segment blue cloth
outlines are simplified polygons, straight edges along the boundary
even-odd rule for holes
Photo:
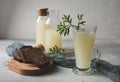
[[[103,73],[103,74],[114,82],[120,82],[120,65],[113,65],[108,62],[104,60],[97,60],[96,62],[96,59],[93,59],[91,65],[92,69],[94,69],[98,71],[99,72]],[[75,67],[75,59],[65,59],[64,57],[60,56],[54,56],[46,55],[51,59],[52,59],[55,65],[61,66],[67,68],[71,68]]]
[[[24,46],[24,44],[20,42],[15,42],[13,43],[6,48],[6,51],[8,55],[12,57],[12,56],[16,55],[19,49]]]
[[[75,59],[67,59],[62,56],[54,55],[56,56],[52,55],[47,55],[48,58],[52,59],[55,65],[61,66],[67,68],[71,68],[75,67]]]

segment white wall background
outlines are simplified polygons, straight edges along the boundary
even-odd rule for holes
[[[37,16],[36,9],[40,7],[47,7],[51,9],[59,9],[60,11],[60,17],[64,14],[70,14],[74,19],[78,13],[81,14],[83,13],[86,21],[87,21],[88,24],[97,25],[98,27],[97,35],[97,39],[120,39],[120,0],[0,0],[0,36],[1,38],[18,39],[35,39],[35,23]]]

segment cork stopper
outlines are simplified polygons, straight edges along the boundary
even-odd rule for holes
[[[43,16],[47,16],[48,14],[48,10],[47,12],[48,8],[40,8],[37,10],[38,14],[38,15]]]

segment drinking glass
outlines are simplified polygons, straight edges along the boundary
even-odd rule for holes
[[[95,40],[97,27],[96,26],[84,25],[79,28],[77,28],[77,26],[72,27],[74,28],[73,31],[73,35],[74,49],[75,59],[76,67],[73,68],[73,72],[76,74],[81,75],[89,75],[93,73],[93,70],[91,68],[91,61],[93,58],[93,50],[94,51],[98,53],[94,54],[95,55],[97,56],[94,56],[97,60],[98,59],[100,58],[99,50],[96,48],[94,48],[94,44]]]

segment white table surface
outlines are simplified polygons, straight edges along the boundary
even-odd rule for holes
[[[113,82],[108,78],[103,75],[104,74],[96,73],[95,75],[87,76],[79,76],[73,73],[72,70],[72,69],[60,67],[58,65],[57,68],[53,70],[55,71],[50,72],[50,73],[38,76],[26,76],[20,75],[11,71],[6,67],[5,67],[4,63],[10,59],[10,57],[6,54],[5,49],[7,46],[16,41],[17,40],[0,40],[0,82]],[[111,63],[116,65],[120,65],[120,41],[118,40],[96,40],[96,43],[95,43],[97,47],[101,50],[102,54],[101,60],[102,59],[103,59],[110,62]],[[68,41],[67,40],[63,41],[63,47],[69,48],[73,48],[73,46],[72,41]],[[24,44],[33,45],[34,45],[35,42],[34,41],[30,41],[18,40],[24,42]]]

